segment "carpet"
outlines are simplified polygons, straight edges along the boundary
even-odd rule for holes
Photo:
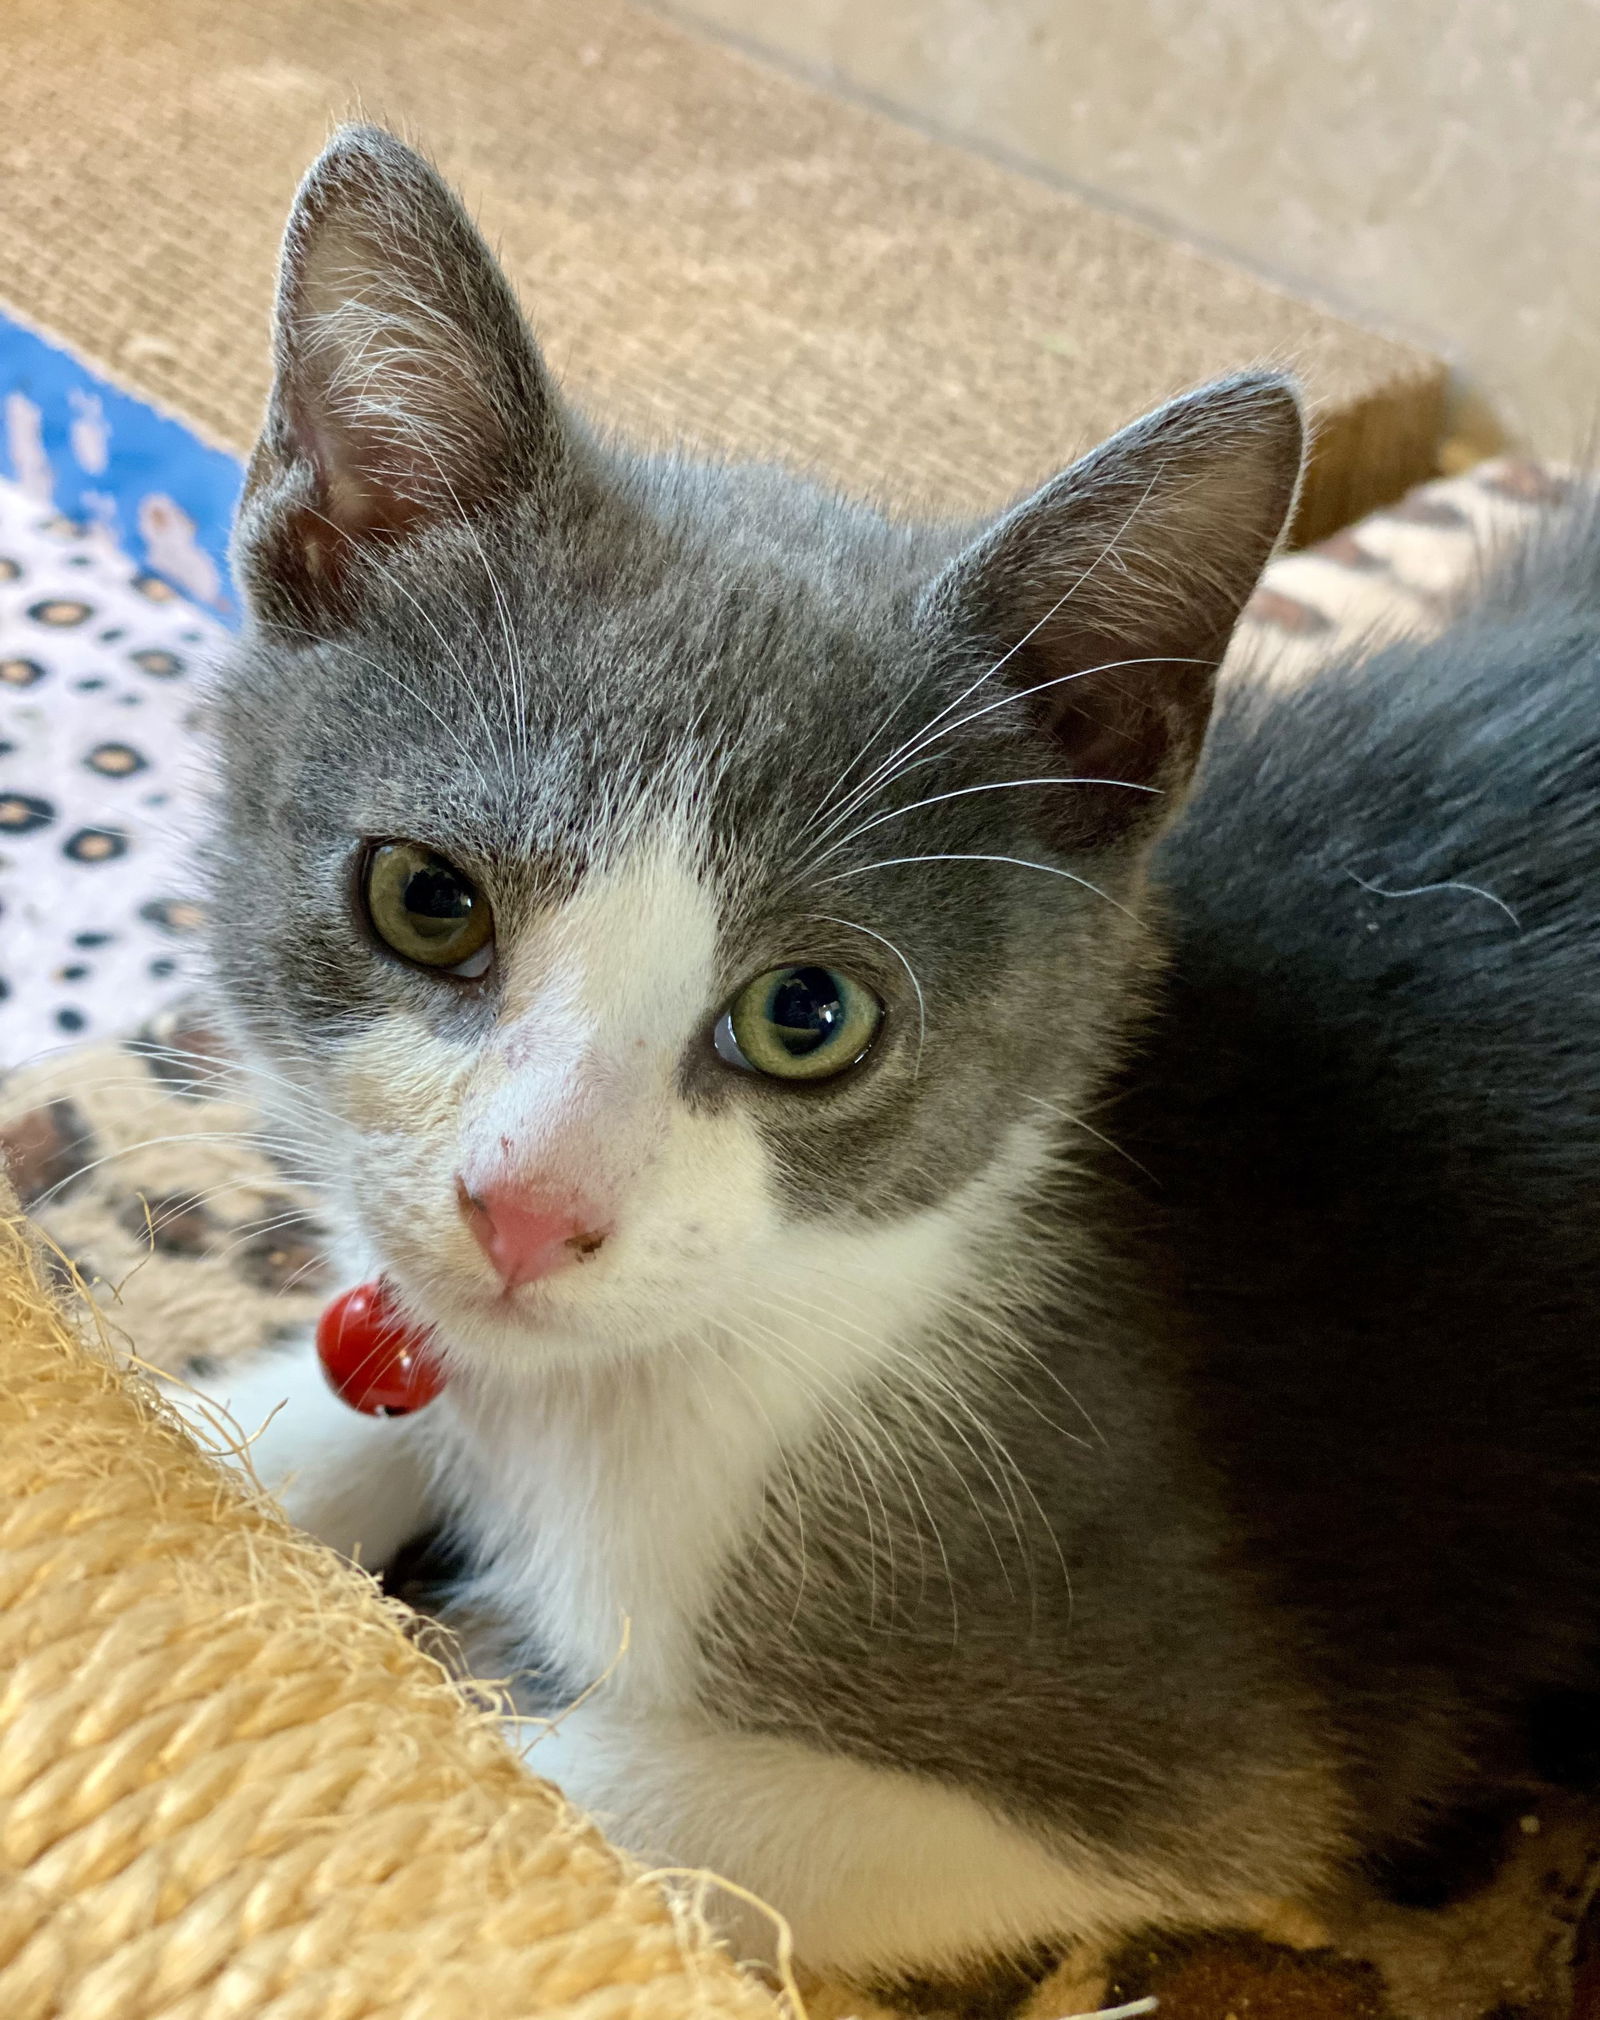
[[[1127,218],[823,94],[621,0],[273,0],[243,8],[220,0],[7,1],[0,103],[0,295],[15,314],[235,453],[253,438],[266,390],[268,317],[276,243],[296,181],[334,120],[364,108],[435,150],[499,248],[560,374],[597,415],[632,435],[785,461],[904,507],[962,514],[997,505],[1173,391],[1264,358],[1302,372],[1321,423],[1301,515],[1305,539],[1327,534],[1432,474],[1442,417],[1443,365],[1422,351],[1367,331]]]

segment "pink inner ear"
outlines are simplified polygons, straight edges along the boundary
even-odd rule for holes
[[[1020,704],[1030,712],[1035,732],[1049,743],[1051,770],[1075,782],[1029,797],[1032,810],[1043,822],[1054,846],[1073,851],[1109,847],[1148,836],[1173,814],[1203,737],[1212,678],[1210,668],[1139,654],[1138,663],[1098,669],[1104,662],[1135,657],[1132,651],[1074,641],[1073,658],[1083,658],[1086,671],[1062,673],[1062,661],[1040,655],[1018,676],[1019,690],[1040,689]]]
[[[488,254],[441,188],[398,194],[360,160],[289,240],[292,254],[280,309],[282,354],[278,392],[293,447],[316,475],[316,507],[339,534],[354,542],[401,535],[427,516],[461,516],[501,479],[507,444],[501,414],[507,388],[491,389],[497,373],[512,380],[519,365],[538,378],[529,337]],[[444,271],[446,254],[454,254],[458,271]]]
[[[566,439],[557,398],[514,296],[478,231],[431,165],[392,136],[372,128],[350,128],[335,137],[304,182],[285,238],[276,332],[277,375],[267,421],[251,464],[238,546],[241,574],[255,608],[303,624],[347,617],[359,549],[403,537],[428,520],[459,520],[546,481],[563,455]]]
[[[292,446],[312,476],[315,491],[282,509],[276,536],[278,570],[301,576],[322,595],[338,592],[355,549],[365,543],[401,537],[425,516],[426,505],[383,482],[376,458],[361,455],[358,444],[329,418],[313,419],[297,408],[286,412]]]
[[[351,540],[400,535],[424,515],[424,507],[417,501],[345,469],[335,468],[326,483],[326,517]]]
[[[1204,733],[1214,679],[1214,656],[1207,652],[1166,656],[1157,640],[1122,643],[1090,634],[1077,635],[1067,626],[1050,626],[1020,656],[1013,679],[1036,730],[1053,746],[1063,770],[1087,778],[1118,779],[1158,789],[1193,760]]]
[[[1171,763],[1193,754],[1183,747],[1184,715],[1177,695],[1161,695],[1155,683],[1182,680],[1187,670],[1165,664],[1131,668],[1124,682],[1115,673],[1078,679],[1038,717],[1041,729],[1067,755],[1074,773],[1087,778],[1124,779],[1139,785],[1159,786]]]
[[[326,360],[318,357],[306,366],[306,383],[287,411],[296,448],[315,474],[319,498],[316,506],[332,530],[353,541],[401,534],[440,503],[447,486],[436,461],[429,480],[428,434],[440,425],[428,402],[419,402],[417,411],[398,415],[383,409],[363,410],[360,394],[331,385]],[[410,453],[401,453],[385,437],[385,426],[411,429],[416,439]]]

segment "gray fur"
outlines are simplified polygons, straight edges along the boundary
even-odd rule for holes
[[[445,986],[375,948],[351,899],[362,842],[398,836],[438,846],[481,882],[509,936],[658,817],[691,802],[726,896],[719,995],[680,1072],[684,1097],[707,1110],[747,1103],[775,1151],[794,1216],[857,1223],[908,1215],[985,1170],[1023,1123],[1051,1139],[1051,1176],[994,1237],[982,1309],[954,1312],[773,1490],[704,1630],[707,1704],[720,1719],[965,1786],[1042,1837],[1161,1880],[1177,1909],[1310,1887],[1356,1838],[1355,1805],[1394,1720],[1352,1745],[1308,1625],[1256,1545],[1271,1526],[1237,1489],[1253,1458],[1210,1434],[1213,1311],[1186,1298],[1197,1251],[1155,1239],[1161,1208],[1102,1146],[1099,1103],[1121,1074],[1163,1085],[1145,1020],[1165,987],[1147,874],[1202,748],[1217,661],[1294,499],[1301,438],[1293,390],[1266,373],[1229,380],[1163,407],[988,527],[907,526],[778,472],[634,454],[568,412],[487,252],[431,169],[380,132],[345,133],[309,177],[286,245],[275,391],[238,528],[238,569],[254,613],[220,697],[225,807],[215,851],[216,967],[236,1030],[265,1068],[316,1094],[340,1050],[403,1010],[459,1035],[492,1029],[500,982]],[[862,975],[888,1006],[884,1035],[862,1071],[799,1088],[730,1072],[708,1042],[726,991],[797,952]],[[1383,1828],[1403,1833],[1440,1793],[1422,1774],[1387,1806]],[[1211,902],[1178,873],[1167,880],[1193,923]],[[1197,1138],[1169,1158],[1204,1168],[1210,1150]]]

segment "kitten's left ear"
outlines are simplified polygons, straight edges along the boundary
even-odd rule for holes
[[[1015,508],[953,562],[926,594],[923,616],[980,671],[993,670],[967,706],[977,709],[1008,688],[1060,774],[1157,789],[1167,801],[1137,791],[1077,787],[1052,796],[1052,821],[1064,846],[1104,846],[1145,827],[1186,783],[1198,756],[1210,712],[1215,673],[1234,625],[1294,507],[1305,433],[1293,383],[1276,374],[1256,373],[1221,381],[1173,401],[1130,426]]]
[[[262,433],[249,469],[235,542],[240,573],[258,613],[324,620],[338,614],[363,555],[434,522],[468,518],[513,493],[557,480],[567,444],[558,399],[508,282],[454,194],[425,159],[381,128],[354,125],[340,131],[304,178],[288,224],[282,250],[275,327],[276,376]]]

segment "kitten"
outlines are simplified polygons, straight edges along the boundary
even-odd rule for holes
[[[1500,1757],[1534,1687],[1590,1680],[1600,1519],[1589,1330],[1597,1240],[1583,1182],[1596,1102],[1581,853],[1598,781],[1582,714],[1597,662],[1594,600],[1527,650],[1515,612],[1493,645],[1419,651],[1286,697],[1234,696],[1185,813],[1223,646],[1294,501],[1302,428],[1288,384],[1247,374],[1171,402],[981,529],[906,526],[777,472],[636,454],[605,439],[559,397],[493,259],[434,172],[381,131],[339,135],[302,187],[283,253],[274,391],[236,530],[237,572],[253,613],[218,695],[224,801],[214,852],[215,970],[235,1041],[329,1194],[348,1282],[383,1274],[442,1344],[446,1392],[408,1420],[362,1420],[329,1397],[309,1355],[248,1370],[225,1393],[252,1427],[287,1394],[255,1454],[300,1521],[371,1565],[443,1521],[470,1565],[459,1598],[483,1671],[523,1673],[530,1703],[580,1702],[531,1758],[646,1860],[715,1869],[781,1908],[811,1966],[868,1977],[935,1973],[1151,1922],[1234,1922],[1268,1897],[1313,1895],[1364,1850],[1403,1838]]]

